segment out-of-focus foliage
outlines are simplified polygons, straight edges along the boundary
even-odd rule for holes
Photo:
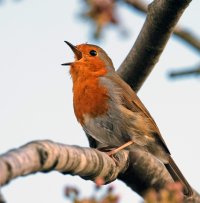
[[[96,185],[93,192],[92,196],[87,198],[82,198],[82,200],[79,196],[80,193],[78,189],[74,187],[66,187],[65,190],[65,196],[70,199],[72,203],[118,203],[119,199],[119,197],[118,196],[114,194],[112,185],[106,189],[108,190],[103,191],[101,185],[105,184],[104,183],[104,180],[101,178],[97,178],[96,181]]]
[[[113,25],[118,25],[119,23],[116,10],[116,1],[114,0],[86,0],[84,1],[86,8],[86,12],[84,8],[84,13],[82,13],[82,14],[85,18],[90,20],[95,24],[96,28],[94,34],[94,38],[98,39],[101,35],[102,32],[105,27],[112,24]]]
[[[86,197],[82,198],[79,197],[80,193],[78,189],[75,187],[66,187],[65,190],[65,196],[70,199],[72,203],[118,203],[119,201],[119,196],[114,193],[114,190],[112,186],[108,187],[107,190],[103,191],[102,187],[100,186],[104,184],[104,183],[103,179],[99,178],[96,181],[96,186],[93,193],[91,197],[85,198]],[[183,203],[183,194],[182,192],[183,188],[181,184],[179,183],[173,183],[168,185],[163,189],[158,192],[157,193],[154,189],[150,189],[146,194],[144,198],[144,203]]]
[[[145,203],[183,203],[183,194],[182,192],[183,188],[181,184],[179,183],[173,183],[168,185],[167,185],[165,189],[160,190],[159,192],[154,191],[156,190],[151,189],[146,193],[145,198]]]

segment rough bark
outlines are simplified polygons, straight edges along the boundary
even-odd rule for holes
[[[118,178],[125,182],[135,191],[142,196],[144,195],[149,186],[158,190],[164,187],[168,183],[173,181],[169,174],[163,166],[163,164],[146,152],[142,151],[131,151],[131,152],[124,150],[120,151],[115,157],[115,161],[106,154],[95,149],[76,146],[71,146],[52,142],[52,141],[47,140],[42,141],[35,141],[27,144],[17,149],[8,152],[0,156],[0,185],[3,186],[15,178],[20,176],[24,176],[38,172],[42,172],[46,173],[52,171],[57,171],[65,174],[78,175],[87,180],[94,180],[98,177],[102,177],[105,181],[106,184]],[[200,202],[199,195],[195,191],[193,201]],[[192,199],[184,199],[189,203]]]
[[[117,157],[120,161],[120,165],[116,165],[116,163],[105,153],[99,151],[95,149],[87,148],[76,146],[72,146],[61,144],[55,143],[51,141],[45,140],[47,141],[35,141],[30,143],[23,146],[18,149],[12,150],[0,156],[0,184],[1,186],[8,183],[11,180],[19,176],[23,176],[38,172],[49,172],[53,170],[59,171],[64,174],[78,175],[85,179],[95,180],[95,178],[100,176],[104,178],[105,182],[110,182],[116,179],[119,173],[124,171],[127,167],[128,161],[128,152],[124,151]]]

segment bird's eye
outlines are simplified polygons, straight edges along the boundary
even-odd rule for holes
[[[96,56],[97,54],[98,53],[94,50],[92,50],[89,52],[91,56]]]

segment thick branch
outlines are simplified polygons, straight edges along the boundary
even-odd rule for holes
[[[146,152],[142,151],[122,151],[116,155],[115,159],[118,160],[117,165],[107,154],[91,148],[83,148],[76,146],[72,146],[55,143],[51,141],[38,141],[32,142],[23,146],[18,149],[10,151],[5,154],[0,156],[0,185],[2,186],[17,177],[31,174],[37,172],[48,172],[55,170],[64,174],[78,175],[85,179],[94,180],[98,177],[103,177],[106,183],[110,182],[118,178],[126,183],[136,192],[143,196],[146,190],[149,188],[161,189],[168,183],[172,182],[172,179],[163,165],[156,159]],[[200,202],[198,194],[194,192],[195,196],[195,202]]]
[[[17,177],[26,175],[41,171],[42,172],[48,172],[54,170],[58,171],[62,173],[69,173],[73,175],[78,175],[86,179],[94,180],[95,178],[100,177],[104,178],[105,182],[110,182],[116,179],[119,173],[123,171],[127,166],[128,152],[123,152],[119,154],[120,164],[116,166],[115,162],[105,153],[99,151],[95,149],[87,148],[83,148],[76,146],[72,146],[61,144],[55,143],[51,141],[36,141],[25,145],[18,149],[10,151],[4,155],[0,156],[0,184],[1,186],[7,183],[11,180]]]
[[[128,185],[135,191],[142,196],[143,196],[146,190],[150,188],[155,188],[153,189],[159,190],[164,187],[167,183],[173,182],[173,180],[162,163],[156,159],[150,154],[144,151],[138,151],[134,150],[136,151],[131,151],[129,154],[130,158],[130,162],[129,167],[125,172],[124,174],[120,174],[119,179],[120,179]]]
[[[134,45],[130,51],[126,58],[118,70],[118,74],[136,91],[138,91],[158,60],[169,38],[172,33],[175,26],[182,14],[185,9],[189,4],[192,0],[184,0],[186,1],[179,0],[173,1],[175,0],[156,0],[150,4],[148,8],[147,17],[142,29]]]

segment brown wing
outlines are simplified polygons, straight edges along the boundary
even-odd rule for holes
[[[127,83],[122,80],[117,74],[109,74],[106,76],[112,80],[110,81],[112,81],[123,90],[121,93],[123,98],[124,106],[134,112],[138,112],[143,113],[144,116],[148,118],[152,125],[155,131],[156,136],[157,134],[157,140],[158,138],[160,142],[168,153],[170,154],[169,150],[163,138],[162,137],[160,132],[154,120],[148,111],[139,98],[136,94]]]

